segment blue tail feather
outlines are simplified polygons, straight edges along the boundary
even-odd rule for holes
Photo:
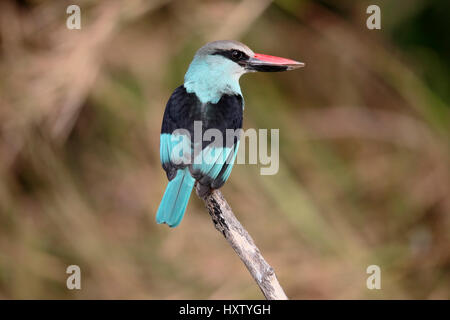
[[[167,187],[157,213],[156,220],[158,224],[165,223],[172,227],[176,227],[181,221],[184,215],[195,181],[195,180],[191,175],[188,168],[183,169],[179,169],[175,178],[170,181]]]

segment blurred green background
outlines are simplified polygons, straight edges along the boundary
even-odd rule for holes
[[[290,299],[423,299],[450,298],[450,169],[449,128],[450,2],[425,0],[403,1],[298,1],[288,0],[188,1],[73,1],[5,0],[0,5],[0,299],[23,298],[104,299],[116,298],[183,299],[260,299],[264,297],[237,256],[214,227],[202,203],[194,194],[182,224],[173,230],[155,223],[155,213],[167,181],[159,162],[159,133],[164,107],[173,89],[180,85],[193,53],[208,40],[239,39],[255,51],[305,61],[306,67],[295,72],[245,75],[240,81],[246,101],[244,128],[280,128],[280,172],[273,176],[260,176],[258,165],[236,165],[222,192],[273,268]],[[82,290],[66,289],[66,267],[73,264],[81,266]],[[82,30],[66,29],[67,5],[77,3],[81,8]],[[382,30],[366,29],[366,7],[371,4],[380,5]],[[373,264],[381,266],[381,290],[366,289],[366,267]]]

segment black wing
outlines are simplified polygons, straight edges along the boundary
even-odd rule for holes
[[[239,136],[235,136],[231,141],[227,141],[226,136],[226,129],[232,129],[234,130],[242,128],[243,99],[240,95],[223,95],[217,104],[208,103],[203,105],[194,93],[188,93],[183,85],[175,90],[169,100],[165,109],[161,131],[161,147],[160,154],[163,167],[170,181],[176,174],[177,169],[185,167],[186,165],[175,164],[170,157],[173,147],[171,140],[173,132],[178,129],[184,129],[188,131],[192,140],[194,136],[194,121],[201,121],[203,130],[202,135],[205,130],[213,128],[219,130],[222,134],[223,139],[221,145],[227,147],[227,161],[222,163],[216,163],[214,174],[209,174],[211,167],[202,167],[190,165],[189,167],[192,174],[203,185],[216,188],[220,187],[227,179],[231,170],[237,150],[239,140]],[[202,141],[202,152],[209,149],[211,142],[207,141]]]

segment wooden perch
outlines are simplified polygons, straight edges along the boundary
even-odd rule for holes
[[[203,199],[208,210],[212,218],[215,227],[226,239],[243,262],[257,283],[267,300],[286,300],[288,299],[277,279],[274,270],[266,261],[255,244],[251,237],[235,216],[227,202],[219,190],[213,190],[211,193],[204,196],[200,196],[199,188],[196,193]]]

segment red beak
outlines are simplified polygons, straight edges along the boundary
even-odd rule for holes
[[[289,59],[285,58],[268,55],[263,54],[255,53],[253,57],[248,60],[247,69],[254,71],[269,72],[286,71],[295,69],[301,67],[305,65],[304,63]]]

